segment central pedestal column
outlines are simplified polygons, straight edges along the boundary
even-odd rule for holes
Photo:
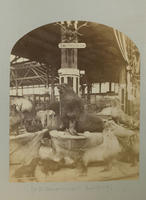
[[[78,35],[77,22],[75,21],[66,21],[60,23],[61,29],[61,43],[59,44],[59,48],[61,48],[61,67],[58,71],[59,77],[59,82],[60,84],[65,83],[70,85],[77,94],[79,94],[80,82],[80,72],[77,66],[77,49],[80,48],[85,48],[85,43],[78,43]]]

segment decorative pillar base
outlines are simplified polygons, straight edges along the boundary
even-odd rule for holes
[[[80,80],[80,71],[78,69],[74,68],[61,68],[58,70],[59,78],[59,82],[60,84],[65,83],[70,85],[77,94],[79,94]]]

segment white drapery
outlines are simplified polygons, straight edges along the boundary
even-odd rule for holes
[[[133,99],[132,90],[132,85],[130,71],[129,71],[131,68],[131,64],[129,59],[128,56],[127,44],[129,41],[128,37],[126,36],[122,33],[115,29],[112,30],[114,30],[114,34],[116,38],[116,40],[122,55],[127,64],[126,68],[127,72],[126,75],[127,75],[126,79],[127,77],[127,91],[128,89],[127,94],[128,92],[127,96],[128,100],[132,100]]]
[[[126,41],[127,37],[122,33],[115,29],[114,28],[114,33],[118,44],[119,48],[124,59],[127,63],[128,65],[129,63],[128,54],[126,46]]]

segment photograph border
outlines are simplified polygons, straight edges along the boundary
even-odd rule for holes
[[[145,124],[146,114],[145,110],[146,94],[144,92],[146,88],[145,82],[146,70],[145,66],[146,62],[146,35],[146,17],[145,10],[146,4],[144,0],[138,1],[127,0],[118,1],[114,0],[108,1],[103,0],[95,1],[97,0],[76,1],[78,0],[70,1],[64,0],[60,1],[54,0],[55,1],[45,0],[43,4],[42,1],[28,0],[24,1],[12,0],[14,1],[6,0],[1,0],[1,15],[0,22],[1,26],[0,49],[1,54],[0,65],[0,72],[1,110],[0,114],[1,128],[1,135],[0,155],[1,159],[0,172],[1,181],[0,182],[1,190],[0,195],[2,199],[7,199],[16,200],[21,198],[21,200],[30,199],[57,199],[92,199],[107,199],[111,198],[112,200],[123,199],[131,200],[144,199],[146,198],[145,184],[146,184],[146,175],[145,171],[146,167],[146,147],[145,143],[146,139],[146,122]],[[140,129],[140,176],[139,180],[133,180],[101,182],[50,183],[27,183],[23,184],[17,183],[9,183],[9,117],[9,62],[10,52],[16,41],[30,31],[43,25],[53,22],[67,20],[65,19],[75,20],[95,21],[115,28],[127,35],[136,45],[139,48],[141,61],[141,111],[140,116],[141,120]]]

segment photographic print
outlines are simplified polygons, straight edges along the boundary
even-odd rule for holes
[[[10,59],[10,81],[9,142],[9,182],[54,182],[87,181],[136,180],[139,176],[139,146],[140,134],[139,130],[140,126],[140,54],[136,45],[128,36],[112,27],[95,22],[83,21],[61,21],[45,25],[38,28],[27,33],[15,43],[12,49]]]

